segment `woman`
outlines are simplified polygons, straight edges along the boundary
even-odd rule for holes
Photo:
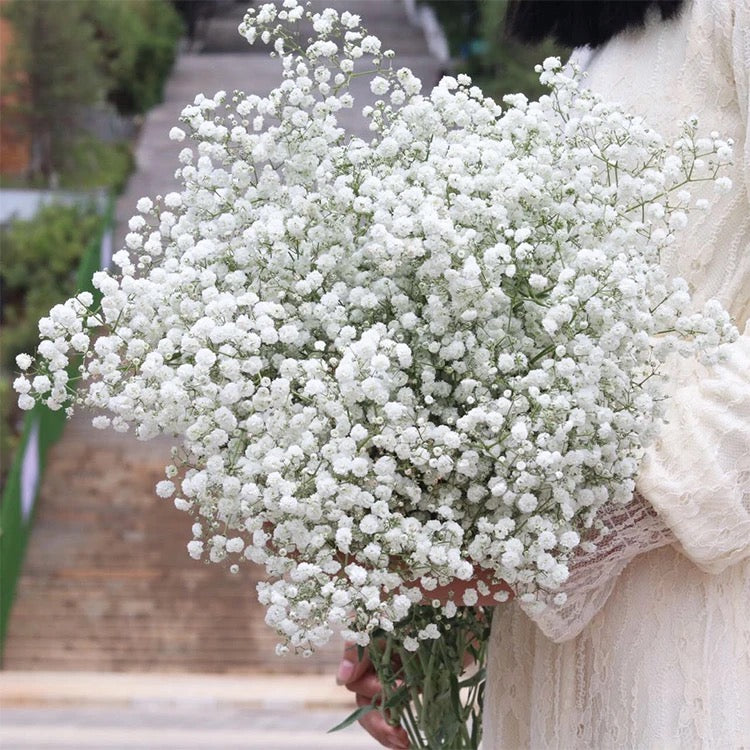
[[[727,349],[727,361],[711,369],[683,360],[674,363],[669,419],[643,464],[636,498],[625,510],[613,510],[609,520],[613,533],[596,553],[579,558],[568,586],[569,604],[540,616],[516,602],[495,607],[484,720],[486,750],[650,748],[750,748],[750,327],[745,328],[750,316],[750,0],[645,1],[641,2],[512,2],[509,23],[514,35],[533,42],[552,34],[565,45],[581,47],[573,57],[588,73],[587,86],[640,115],[665,136],[675,135],[679,120],[696,113],[703,131],[716,130],[735,141],[734,190],[705,215],[693,219],[691,228],[664,263],[670,271],[689,280],[698,302],[716,297],[731,311],[744,335]],[[347,665],[346,657],[339,678],[365,702],[378,690],[367,664]],[[404,733],[371,712],[362,724],[387,747],[408,747]]]

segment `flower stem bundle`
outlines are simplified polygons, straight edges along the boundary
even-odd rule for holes
[[[408,734],[411,746],[417,748],[456,750],[476,750],[481,740],[482,728],[481,720],[486,674],[486,663],[492,608],[461,607],[453,618],[436,617],[432,606],[418,605],[412,609],[407,620],[399,624],[397,635],[385,636],[385,647],[376,641],[367,648],[384,689],[380,705],[392,722],[400,724]],[[417,631],[429,623],[435,623],[440,637],[424,641],[413,652],[405,648],[404,639],[410,630]]]

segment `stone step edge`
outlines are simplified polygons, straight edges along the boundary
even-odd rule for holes
[[[3,670],[0,674],[0,707],[26,707],[60,705],[83,705],[96,706],[157,704],[174,705],[218,705],[259,708],[354,709],[353,695],[345,689],[336,685],[333,674],[316,675],[312,674],[279,675],[256,672],[247,675],[201,674],[167,672],[160,673]]]

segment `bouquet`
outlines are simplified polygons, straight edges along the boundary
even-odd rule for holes
[[[548,58],[537,70],[550,92],[536,103],[511,95],[503,108],[460,75],[422,94],[420,82],[347,12],[312,14],[294,0],[249,11],[239,31],[252,43],[259,37],[279,59],[282,82],[267,96],[220,92],[187,105],[170,137],[190,143],[180,154],[181,191],[139,201],[114,273],[96,273],[97,300],[85,292],[54,308],[39,324],[42,339],[35,359],[20,355],[19,404],[70,408],[73,401],[97,411],[96,427],[129,430],[143,441],[163,433],[177,438],[173,462],[155,491],[195,518],[188,553],[238,570],[247,560],[265,566],[268,576],[257,593],[281,639],[278,650],[309,654],[339,631],[371,652],[385,686],[380,708],[404,722],[414,747],[477,747],[482,729],[476,717],[483,686],[482,662],[490,611],[474,607],[488,577],[509,584],[520,598],[561,605],[571,558],[597,529],[597,512],[606,502],[629,502],[642,453],[661,411],[662,363],[671,352],[717,357],[717,346],[736,335],[727,314],[716,302],[694,312],[685,282],[667,277],[658,259],[687,223],[688,210],[709,208],[691,198],[689,184],[707,180],[730,187],[719,174],[732,150],[716,133],[698,138],[696,121],[685,122],[681,138],[668,143],[640,120],[583,88],[579,74]],[[372,138],[354,138],[339,126],[336,113],[355,104],[348,85],[366,75],[377,101],[363,110]],[[426,593],[455,579],[473,582],[460,601],[422,603]],[[479,659],[479,672],[461,679],[465,651]],[[66,369],[73,353],[84,356],[78,378],[70,378]],[[302,44],[292,30],[302,22],[312,23],[312,37]]]

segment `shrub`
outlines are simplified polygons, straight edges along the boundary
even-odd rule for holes
[[[85,15],[96,30],[96,36],[100,45],[102,61],[109,83],[107,98],[123,114],[143,113],[162,100],[164,84],[174,62],[177,43],[182,33],[182,23],[173,6],[165,0],[122,0],[118,3],[104,0],[88,0]]]
[[[15,371],[15,356],[20,352],[35,348],[38,339],[37,324],[39,318],[47,313],[51,306],[69,297],[76,290],[76,271],[83,255],[97,236],[102,226],[102,218],[93,206],[53,204],[43,207],[32,220],[13,220],[9,226],[0,232],[0,242],[3,248],[3,261],[0,279],[2,298],[0,305],[0,336],[2,340],[0,367],[8,373]]]
[[[0,455],[3,459],[0,463],[0,485],[4,486],[6,475],[10,468],[11,458],[15,453],[19,440],[19,426],[21,422],[21,413],[16,404],[17,397],[12,388],[11,377],[4,375],[0,375]]]
[[[0,471],[0,484],[3,483],[18,442],[21,419],[11,385],[16,369],[15,358],[18,353],[35,349],[38,341],[38,321],[54,305],[70,296],[78,286],[76,276],[81,259],[101,232],[103,218],[93,205],[72,205],[53,204],[43,207],[31,220],[15,220],[0,231],[0,243],[3,249],[3,263],[0,272],[0,453],[2,460]]]
[[[85,109],[101,101],[106,91],[106,81],[100,66],[99,46],[93,29],[83,16],[81,0],[72,0],[62,3],[39,0],[14,0],[0,5],[0,13],[11,22],[13,33],[3,63],[4,122],[14,131],[28,137],[30,157],[29,177],[49,183],[55,173],[59,173],[68,150],[80,134],[80,116]]]
[[[86,117],[91,108],[97,108],[106,100],[115,105],[122,115],[143,113],[161,100],[164,84],[173,64],[182,24],[172,5],[165,0],[69,0],[65,3],[40,0],[11,0],[0,4],[0,14],[9,20],[13,28],[12,40],[3,63],[2,76],[4,124],[29,140],[30,162],[26,177],[30,184],[50,185],[57,175],[64,183],[79,186],[119,184],[123,181],[121,147],[94,146],[92,137],[86,135]],[[76,169],[71,169],[71,160],[83,154],[89,157]],[[77,181],[70,176],[87,174],[88,178]],[[93,182],[91,172],[98,173],[101,181]],[[105,160],[105,170],[99,167],[100,156]]]
[[[118,195],[124,188],[128,178],[134,168],[134,158],[130,145],[123,141],[111,143],[101,141],[92,136],[82,136],[70,149],[63,165],[63,170],[60,176],[60,187],[83,190],[105,188]]]
[[[532,46],[508,38],[505,33],[505,20],[507,0],[421,0],[433,8],[445,33],[453,57],[459,60],[458,66],[462,72],[468,73],[486,94],[499,101],[507,94],[521,92],[533,100],[546,91],[540,84],[533,67],[549,56],[567,57],[568,51],[559,45],[548,43]]]

